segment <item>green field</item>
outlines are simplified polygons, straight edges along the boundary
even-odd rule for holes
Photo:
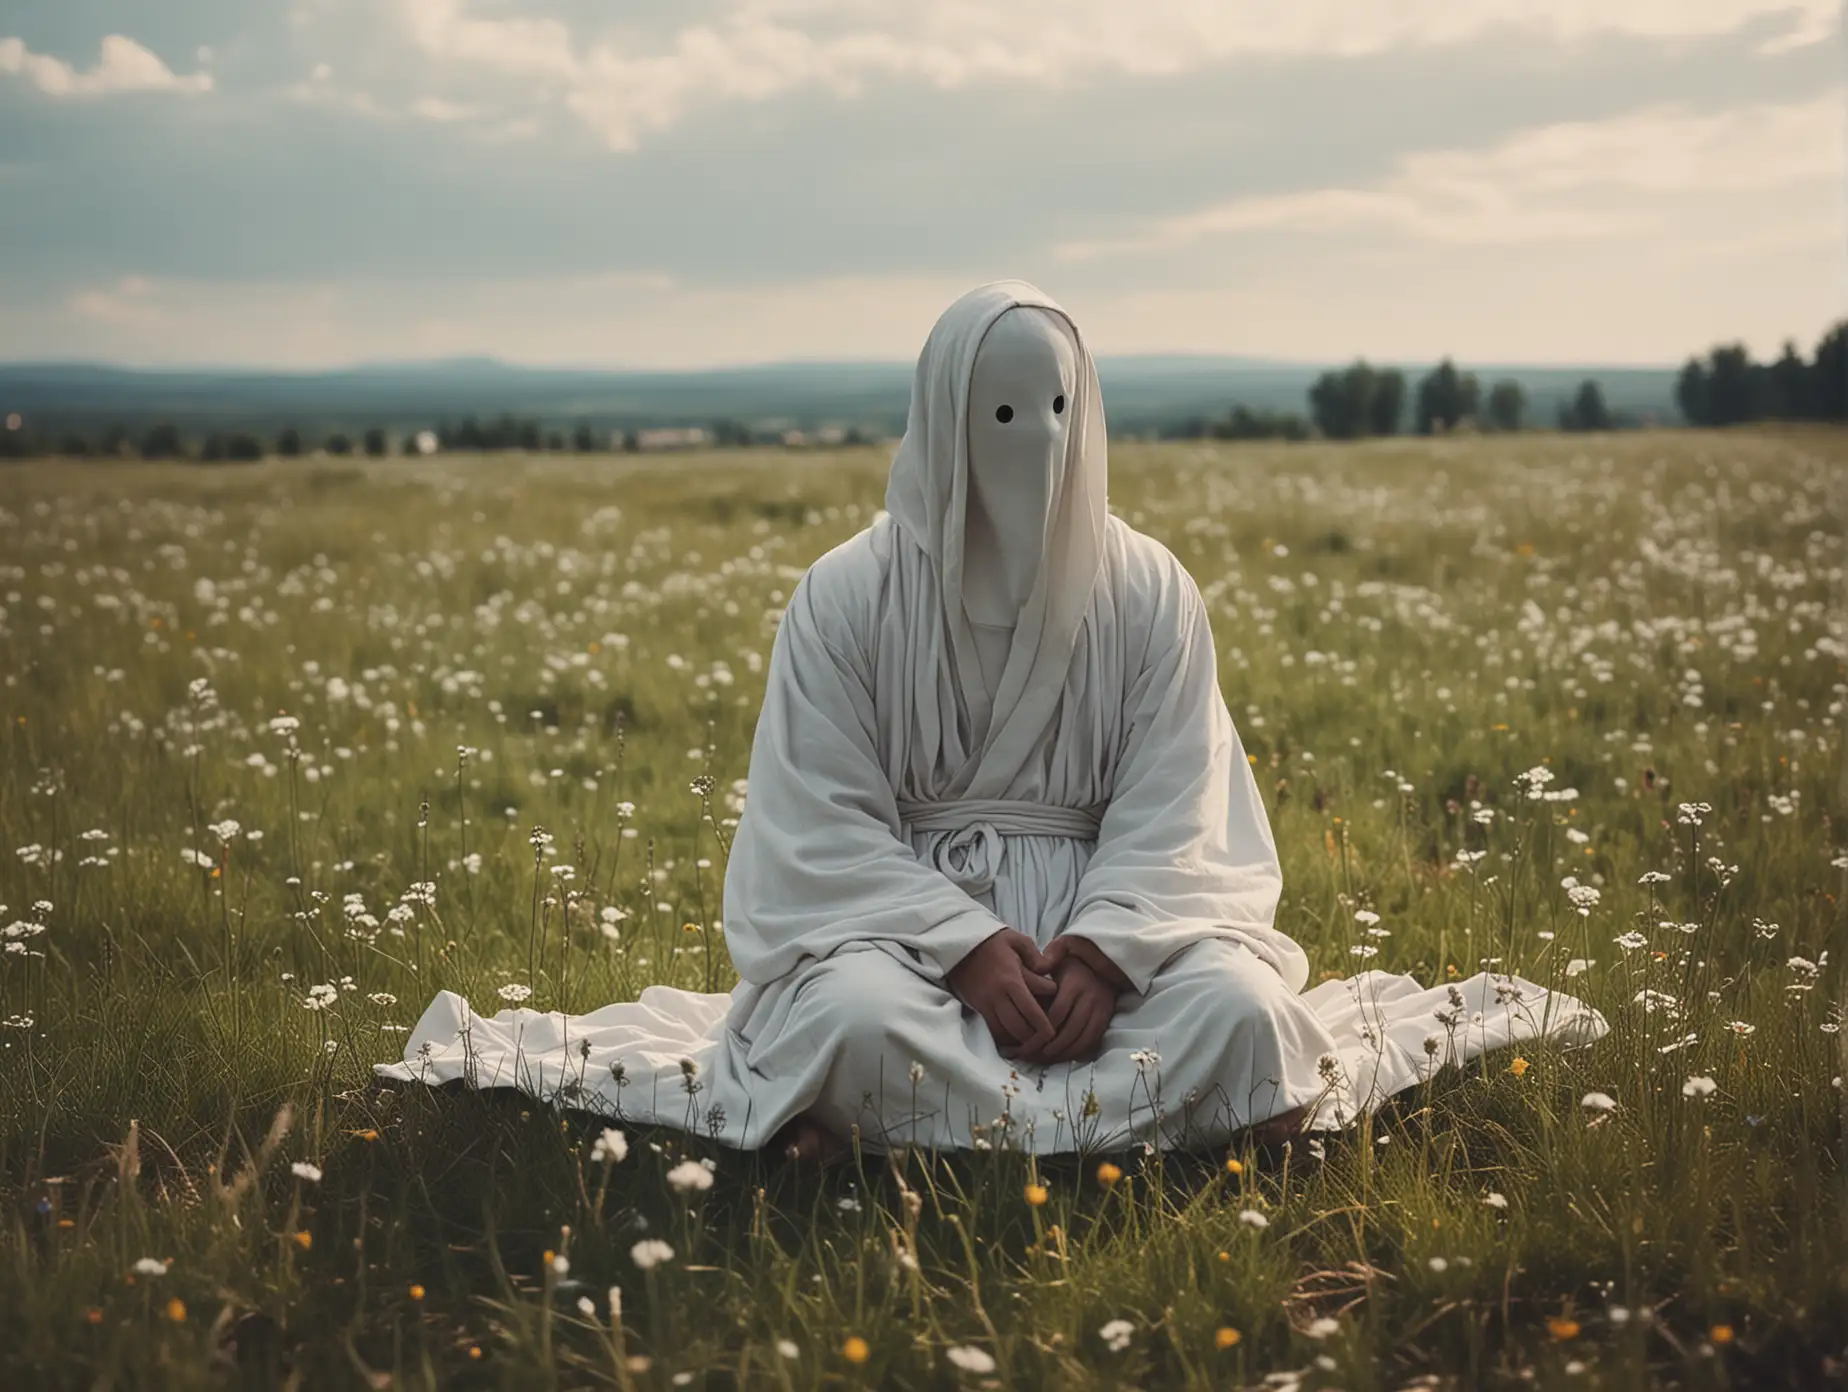
[[[1317,1154],[1086,1158],[871,1156],[819,1176],[676,1134],[629,1134],[625,1160],[593,1154],[603,1123],[503,1096],[380,1090],[369,1079],[438,987],[494,1009],[501,986],[530,986],[533,1007],[585,1010],[659,982],[728,988],[717,887],[777,614],[805,566],[881,506],[885,461],[871,453],[630,458],[504,457],[223,466],[27,465],[0,474],[0,1387],[1236,1387],[1294,1373],[1302,1386],[1832,1386],[1848,1379],[1848,1205],[1843,1176],[1841,713],[1847,700],[1841,501],[1848,436],[1679,433],[1396,441],[1357,447],[1141,446],[1116,451],[1112,505],[1177,551],[1210,599],[1225,692],[1270,806],[1286,874],[1280,923],[1307,946],[1317,976],[1376,966],[1438,980],[1492,963],[1590,998],[1614,1028],[1589,1051],[1534,1048],[1445,1073]],[[717,1162],[713,1187],[681,1195],[665,1177],[688,1154]],[[632,1252],[645,1239],[674,1255],[643,1271]],[[711,820],[689,784],[712,774]]]

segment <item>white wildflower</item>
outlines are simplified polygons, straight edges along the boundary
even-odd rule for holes
[[[1531,800],[1540,800],[1544,795],[1544,790],[1547,785],[1555,781],[1555,776],[1551,770],[1543,766],[1536,766],[1515,777],[1515,783],[1524,788],[1527,797]]]
[[[675,1254],[673,1248],[667,1243],[658,1239],[645,1239],[634,1244],[630,1250],[631,1259],[637,1267],[645,1271],[650,1270],[663,1263],[673,1261]]]
[[[945,1356],[952,1365],[962,1371],[980,1375],[985,1375],[994,1372],[997,1366],[994,1358],[982,1349],[972,1346],[952,1346],[946,1350]]]
[[[1645,1015],[1661,1014],[1671,1021],[1679,1017],[1681,1009],[1680,1001],[1671,994],[1648,988],[1644,988],[1633,997],[1633,1002],[1641,1006]]]
[[[337,987],[331,984],[319,984],[310,987],[304,1000],[304,1008],[313,1012],[323,1011],[331,1006],[337,1001],[339,993]]]
[[[712,1172],[697,1160],[686,1160],[669,1170],[666,1176],[667,1181],[677,1192],[685,1193],[710,1189],[713,1183]]]

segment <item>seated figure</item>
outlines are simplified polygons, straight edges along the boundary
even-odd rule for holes
[[[1485,976],[1439,991],[1379,972],[1303,991],[1309,967],[1302,949],[1274,926],[1282,879],[1266,813],[1222,694],[1201,591],[1170,551],[1106,512],[1106,431],[1094,361],[1070,318],[1031,285],[1003,281],[970,291],[938,320],[918,362],[906,432],[892,464],[885,515],[816,562],[795,590],[777,634],[725,887],[724,936],[741,981],[727,998],[652,987],[638,1001],[575,1018],[513,1010],[487,1022],[445,992],[424,1016],[392,1077],[505,1083],[707,1133],[734,1145],[824,1154],[855,1134],[867,1148],[1005,1146],[1042,1151],[1219,1143],[1254,1126],[1339,1125],[1440,1065],[1544,1030],[1588,1039],[1604,1029],[1595,1012],[1514,978]]]

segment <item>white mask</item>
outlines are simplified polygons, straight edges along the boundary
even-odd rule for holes
[[[942,601],[940,629],[918,635],[920,657],[954,693],[958,728],[947,736],[961,764],[953,786],[957,796],[998,796],[1034,751],[1061,698],[1082,624],[1102,575],[1106,528],[1107,433],[1095,368],[1082,336],[1058,304],[1024,281],[1000,281],[977,287],[954,302],[937,321],[919,357],[905,435],[895,453],[886,499],[893,523],[922,557]],[[1004,653],[990,649],[986,676],[976,634],[1008,628]]]
[[[1034,588],[1044,551],[1048,509],[1066,457],[1066,438],[1077,375],[1077,347],[1063,318],[1038,307],[1021,306],[1000,314],[981,340],[972,371],[967,418],[968,479],[962,602],[973,621],[991,624],[1012,624]]]

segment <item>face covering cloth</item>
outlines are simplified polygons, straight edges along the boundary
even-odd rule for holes
[[[1274,922],[1282,878],[1263,802],[1221,693],[1207,608],[1193,579],[1164,547],[1108,515],[1104,411],[1091,352],[1069,316],[1033,286],[1012,280],[978,287],[948,307],[917,362],[906,432],[892,463],[885,511],[872,526],[813,563],[778,625],[750,760],[748,792],[725,872],[723,939],[741,981],[728,995],[657,987],[584,1016],[517,1008],[483,1018],[451,991],[437,995],[386,1078],[506,1087],[639,1123],[683,1127],[739,1148],[759,1147],[800,1114],[865,1146],[1010,1147],[1040,1152],[1218,1144],[1243,1128],[1303,1107],[1311,1127],[1339,1127],[1445,1066],[1539,1035],[1585,1044],[1606,1032],[1604,1020],[1575,999],[1496,973],[1429,990],[1410,977],[1372,971],[1305,990],[1308,957]],[[1001,1057],[984,1022],[946,988],[946,974],[1004,925],[1046,945],[1063,932],[1088,937],[1131,982],[1093,1060],[1046,1066],[1017,1065]]]

